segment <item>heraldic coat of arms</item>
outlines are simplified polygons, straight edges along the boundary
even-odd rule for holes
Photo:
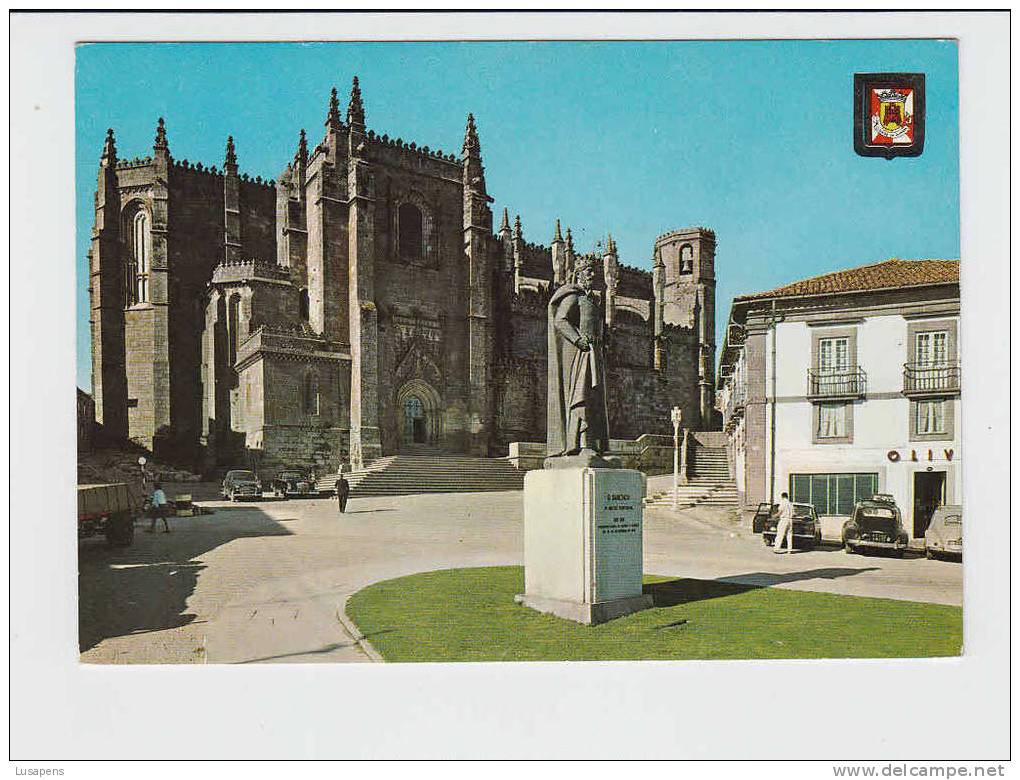
[[[858,153],[867,156],[918,156],[923,149],[924,111],[924,74],[855,74],[855,148]]]

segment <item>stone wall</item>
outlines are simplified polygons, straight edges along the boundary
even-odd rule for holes
[[[170,412],[172,445],[175,451],[184,450],[186,460],[190,443],[193,447],[202,431],[201,368],[201,339],[204,323],[203,312],[206,290],[213,268],[223,257],[224,229],[223,176],[208,170],[175,162],[168,167],[168,325],[170,376]]]
[[[381,159],[387,164],[377,166],[375,216],[375,299],[379,314],[378,355],[378,418],[383,452],[395,452],[403,443],[403,400],[409,393],[420,397],[427,406],[438,402],[440,418],[430,428],[430,446],[462,451],[467,445],[468,272],[462,237],[463,189],[452,177],[449,161],[421,157],[422,153],[389,145]],[[415,254],[399,246],[399,208],[405,204],[412,205],[422,213],[422,252]],[[430,159],[423,168],[417,164],[418,159]]]
[[[348,451],[349,432],[335,427],[303,426],[268,426],[255,432],[262,445],[260,450],[251,450],[251,462],[263,480],[271,479],[282,470],[293,469],[314,469],[318,476],[336,473],[342,460],[346,459]]]
[[[341,367],[339,361],[311,360],[297,356],[281,356],[264,353],[263,362],[265,374],[258,405],[264,407],[264,417],[267,425],[323,427],[347,427],[349,412],[349,386],[341,386]],[[349,384],[349,369],[343,374]]]
[[[127,407],[128,429],[136,442],[151,449],[154,430],[154,395],[153,391],[154,327],[153,307],[141,306],[124,311],[127,388]]]
[[[540,279],[548,281],[553,278],[553,269],[551,248],[526,242],[522,242],[521,270],[523,275],[529,278]]]
[[[312,338],[293,336],[260,330],[244,346],[240,360],[239,387],[239,418],[243,424],[245,449],[257,462],[263,477],[284,468],[315,469],[321,474],[327,468],[335,471],[340,459],[348,454],[350,362],[326,354],[328,343]]]
[[[653,339],[652,323],[642,319],[640,315],[625,309],[618,309],[615,313],[609,341],[609,365],[649,371],[653,369]]]
[[[648,271],[621,264],[619,270],[619,280],[616,295],[648,300],[653,300],[652,274]]]
[[[609,394],[610,432],[613,437],[636,438],[643,434],[672,434],[671,411],[674,406],[681,407],[685,421],[700,421],[698,387],[697,338],[691,329],[671,329],[666,331],[668,361],[666,370],[658,371],[645,367],[609,365]]]
[[[88,452],[92,450],[95,441],[96,427],[96,409],[93,397],[76,387],[76,394],[77,446],[79,453]]]
[[[268,183],[242,178],[239,184],[239,197],[242,251],[242,256],[251,257],[270,262],[275,262],[277,256],[276,247],[276,190]]]

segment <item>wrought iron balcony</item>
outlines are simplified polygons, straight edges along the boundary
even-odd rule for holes
[[[909,396],[942,395],[959,393],[961,386],[961,376],[960,365],[958,361],[936,363],[910,363],[904,364],[903,380],[903,394]]]
[[[808,389],[807,394],[809,399],[855,399],[864,397],[867,389],[867,376],[865,370],[858,368],[844,370],[826,371],[814,369],[808,369]]]

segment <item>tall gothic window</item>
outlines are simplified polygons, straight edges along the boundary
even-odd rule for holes
[[[230,296],[228,301],[227,314],[228,320],[227,324],[228,330],[228,354],[229,362],[232,367],[235,363],[237,358],[237,350],[239,342],[240,311],[240,294],[235,294]]]
[[[132,221],[131,245],[134,277],[134,292],[133,299],[135,303],[146,302],[150,299],[149,279],[151,259],[150,236],[150,228],[148,214],[144,209],[139,209]]]
[[[301,322],[308,322],[310,317],[310,311],[309,294],[307,289],[301,289],[299,293],[299,311]]]
[[[319,415],[321,412],[321,397],[317,372],[311,371],[305,377],[305,386],[304,390],[305,410],[306,414],[311,415]]]
[[[398,242],[400,257],[405,260],[420,260],[423,254],[423,216],[421,211],[414,205],[406,203],[401,205],[398,211]]]
[[[126,306],[150,301],[151,241],[151,224],[148,212],[140,201],[132,201],[124,211],[122,217],[122,234],[124,238],[125,255],[124,270],[124,301]]]

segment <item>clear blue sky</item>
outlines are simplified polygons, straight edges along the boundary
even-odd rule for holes
[[[91,387],[86,256],[92,222],[96,172],[106,127],[114,127],[121,157],[149,156],[157,118],[165,116],[172,156],[222,167],[226,135],[234,135],[242,172],[275,179],[294,151],[300,127],[306,127],[312,146],[321,139],[330,86],[338,86],[344,109],[352,75],[360,76],[369,128],[458,155],[468,111],[477,117],[488,188],[497,218],[504,206],[521,216],[527,240],[549,243],[557,216],[572,227],[578,248],[588,249],[609,230],[624,262],[649,269],[654,237],[678,226],[705,225],[717,231],[717,333],[722,334],[733,295],[766,289],[793,280],[892,257],[959,257],[958,114],[957,50],[954,41],[893,41],[813,42],[181,44],[92,44],[78,48],[76,81],[77,145],[78,382]],[[924,71],[927,85],[926,143],[922,157],[891,160],[857,157],[852,144],[853,72]]]

